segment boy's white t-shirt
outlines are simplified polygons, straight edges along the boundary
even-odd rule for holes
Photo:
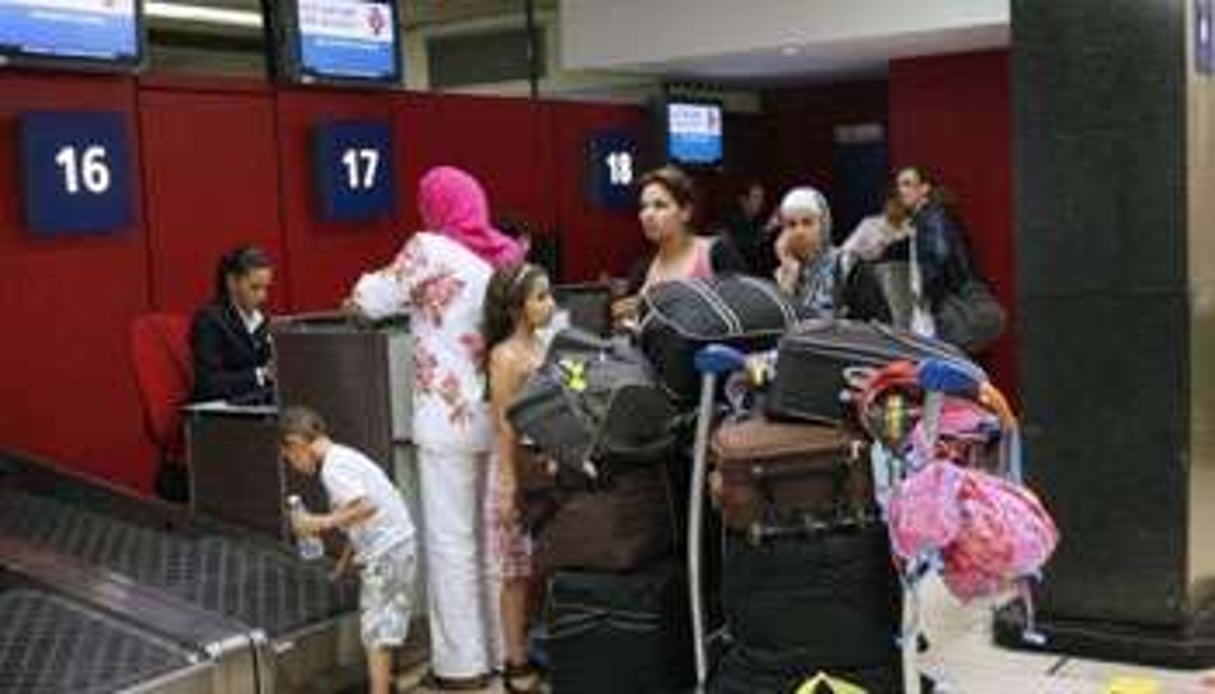
[[[340,444],[332,444],[325,456],[321,467],[320,476],[333,510],[364,496],[377,511],[371,517],[346,529],[358,563],[366,563],[402,542],[413,542],[415,531],[404,500],[380,467],[361,452]]]

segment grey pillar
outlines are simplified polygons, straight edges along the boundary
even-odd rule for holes
[[[1215,627],[1208,613],[1215,587],[1215,449],[1212,445],[1215,347],[1212,316],[1215,269],[1215,132],[1210,128],[1212,79],[1195,74],[1191,36],[1195,0],[1012,0],[1015,199],[1021,326],[1020,352],[1029,482],[1043,494],[1063,533],[1062,545],[1036,593],[1047,649],[1110,659],[1183,666],[1215,665]],[[997,621],[997,640],[1019,646],[1019,611],[1006,609]]]

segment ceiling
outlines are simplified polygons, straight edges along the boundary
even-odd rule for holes
[[[1009,45],[1010,33],[1008,26],[985,26],[960,31],[930,32],[877,39],[803,45],[792,44],[769,49],[705,56],[615,68],[677,79],[762,86],[885,75],[890,60],[917,56],[944,54],[1005,47]]]

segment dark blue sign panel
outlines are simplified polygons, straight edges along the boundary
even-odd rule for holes
[[[639,149],[636,138],[625,132],[600,132],[592,135],[587,143],[589,195],[592,205],[615,210],[628,210],[636,207],[636,193],[634,185],[636,178],[640,176],[639,163]]]
[[[391,128],[389,122],[337,122],[318,126],[314,132],[314,162],[321,219],[328,221],[364,221],[390,215],[394,212],[395,182],[392,154]]]
[[[129,227],[133,221],[131,156],[126,114],[120,112],[44,111],[23,113],[19,121],[22,174],[26,220],[29,227],[36,232],[49,234],[105,232]]]
[[[0,0],[0,52],[33,57],[78,58],[91,60],[133,62],[141,54],[137,0]]]
[[[299,63],[303,74],[324,78],[382,80],[391,81],[399,76],[399,53],[397,35],[397,22],[393,3],[362,0],[298,0]]]

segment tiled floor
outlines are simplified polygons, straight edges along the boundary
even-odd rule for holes
[[[932,646],[922,659],[925,669],[937,677],[951,694],[1106,694],[1116,679],[1125,678],[1156,684],[1156,694],[1215,694],[1215,687],[1202,687],[1205,672],[1164,670],[1049,655],[1030,654],[1001,649],[992,645],[990,631],[990,607],[980,605],[962,606],[952,598],[938,581],[929,581],[922,594],[925,627]],[[1128,694],[1138,694],[1139,690],[1128,690]]]
[[[1173,671],[1047,655],[1031,654],[996,648],[990,640],[990,605],[963,606],[950,596],[939,581],[929,580],[921,593],[925,631],[931,643],[930,649],[921,656],[921,666],[942,684],[942,694],[1215,694],[1215,686],[1204,687],[1201,680],[1212,672]],[[403,675],[398,682],[398,692],[413,692],[425,668],[424,664]],[[1119,678],[1128,678],[1146,685],[1155,684],[1156,689],[1111,690],[1111,684]]]

